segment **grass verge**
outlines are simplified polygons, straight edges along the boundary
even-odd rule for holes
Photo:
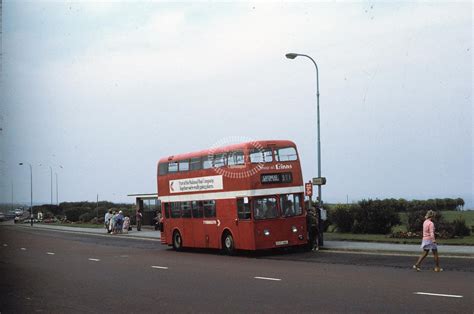
[[[350,241],[371,242],[386,243],[409,244],[421,244],[421,239],[408,239],[390,238],[386,235],[374,234],[362,234],[340,233],[332,232],[334,233],[324,233],[324,239],[331,241]],[[467,237],[450,239],[439,239],[438,243],[442,245],[474,245],[474,236],[472,235]]]
[[[104,228],[104,225],[102,224],[97,224],[83,223],[79,224],[65,223],[46,223],[43,225],[61,226],[69,227],[88,228]]]

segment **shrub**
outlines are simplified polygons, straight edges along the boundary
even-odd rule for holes
[[[424,220],[424,215],[426,214],[426,210],[409,210],[407,214],[407,230],[411,232],[418,232],[422,230],[422,228]]]
[[[345,205],[339,204],[341,205],[336,205],[333,209],[329,211],[329,218],[332,223],[336,226],[339,232],[350,232],[352,229],[354,220],[353,207],[358,205]]]
[[[85,213],[84,213],[79,216],[79,220],[82,222],[88,222],[92,220],[93,218],[97,218],[92,213],[88,212],[87,212]]]
[[[457,218],[459,219],[455,219],[452,223],[453,227],[453,235],[456,236],[469,236],[471,232],[469,228],[468,228],[464,219],[462,218]]]
[[[355,233],[380,234],[388,234],[393,226],[400,224],[400,219],[398,214],[393,207],[385,207],[382,201],[376,200],[363,200],[358,203],[359,206],[354,208],[354,224],[352,230]]]
[[[75,222],[79,221],[82,214],[89,212],[89,210],[88,208],[80,207],[73,207],[65,210],[65,214],[68,221]]]

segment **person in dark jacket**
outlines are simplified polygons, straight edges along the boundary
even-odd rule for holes
[[[312,206],[311,205],[308,209],[307,214],[307,223],[308,239],[309,243],[308,244],[310,249],[314,251],[315,250],[319,250],[319,239],[318,218],[318,212],[316,207]]]
[[[143,216],[141,212],[141,210],[138,210],[136,214],[137,227],[137,231],[141,231],[142,221]]]

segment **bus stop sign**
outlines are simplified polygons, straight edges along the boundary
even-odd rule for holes
[[[313,178],[312,181],[313,185],[325,185],[326,183],[326,178],[324,177],[320,177],[316,178]]]
[[[311,197],[313,193],[313,186],[311,182],[307,183],[305,183],[305,196]]]

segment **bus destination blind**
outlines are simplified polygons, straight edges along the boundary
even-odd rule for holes
[[[273,173],[261,174],[261,182],[262,184],[279,183],[291,183],[292,181],[292,173],[288,172],[284,172],[286,173]]]

